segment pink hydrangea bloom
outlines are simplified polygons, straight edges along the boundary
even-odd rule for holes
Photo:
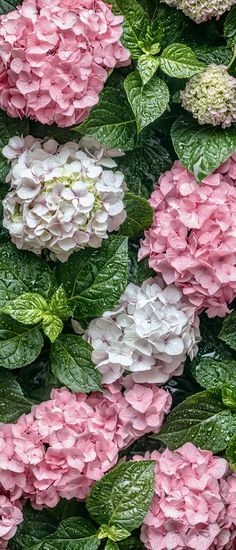
[[[234,298],[236,290],[236,191],[235,183],[236,176],[236,153],[214,173],[205,178],[198,187],[193,175],[184,168],[179,161],[175,162],[171,170],[160,176],[159,185],[152,194],[150,202],[154,210],[154,222],[150,229],[145,232],[145,239],[141,243],[139,259],[149,256],[149,264],[156,272],[160,272],[167,284],[175,283],[188,298],[190,302],[200,310],[206,309],[210,318],[216,315],[223,316],[228,312],[227,306]]]
[[[3,493],[0,496],[0,550],[7,548],[8,543],[9,539],[15,535],[17,527],[23,520],[23,516],[21,510],[21,504],[18,502],[14,502],[14,505]]]
[[[141,539],[148,550],[231,550],[236,531],[236,475],[228,472],[228,464],[226,460],[213,456],[211,452],[199,449],[190,443],[187,443],[174,452],[166,449],[163,454],[156,452],[146,454],[145,458],[156,460],[155,472],[156,476],[155,483],[155,493],[150,510],[144,520],[141,533]],[[134,460],[141,460],[141,457],[135,457]]]
[[[63,127],[82,122],[86,117],[91,107],[98,103],[98,96],[110,72],[114,67],[129,64],[129,52],[122,45],[120,41],[123,17],[113,15],[110,5],[100,0],[25,0],[17,9],[0,17],[0,107],[13,117],[22,117],[27,116],[42,123],[50,124],[54,122]]]
[[[36,508],[56,506],[60,498],[70,499],[75,497],[81,500],[85,499],[93,483],[102,477],[118,461],[118,452],[129,445],[137,438],[151,431],[158,432],[161,427],[165,413],[169,412],[171,405],[171,396],[165,391],[153,385],[140,386],[126,379],[124,393],[120,383],[108,386],[105,395],[97,392],[88,395],[71,393],[68,389],[53,390],[50,400],[33,407],[30,414],[21,416],[16,424],[3,425],[1,430],[0,487],[4,491],[8,491],[12,502],[21,497],[29,498]]]

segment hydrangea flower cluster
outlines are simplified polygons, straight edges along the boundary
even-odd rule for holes
[[[181,10],[196,23],[200,23],[208,20],[214,17],[219,18],[223,13],[231,8],[234,4],[236,0],[164,0],[167,4]]]
[[[10,139],[9,144],[3,149],[3,153],[11,162],[11,168],[5,181],[11,184],[11,190],[6,196],[3,202],[4,216],[3,224],[5,228],[9,230],[12,240],[18,248],[30,250],[36,253],[40,254],[43,249],[48,249],[52,255],[62,261],[66,261],[71,253],[86,246],[99,247],[103,239],[107,238],[107,233],[118,229],[126,216],[123,200],[126,187],[124,183],[124,175],[118,171],[112,171],[116,166],[114,159],[104,157],[102,150],[93,157],[87,149],[83,151],[78,144],[71,142],[61,146],[53,139],[44,141],[28,136],[24,138],[16,137]]]
[[[129,52],[121,45],[121,40],[123,16],[114,16],[109,5],[101,0],[23,0],[22,5],[15,10],[0,17],[0,50],[1,54],[0,67],[0,107],[13,117],[22,117],[27,116],[42,123],[49,124],[55,123],[59,126],[64,127],[82,122],[86,117],[91,107],[97,103],[101,91],[110,71],[115,67],[129,64]]]
[[[133,380],[137,382],[148,382],[163,383],[173,376],[183,373],[183,367],[187,354],[192,358],[197,354],[197,343],[200,339],[199,320],[195,309],[173,284],[165,288],[161,278],[151,278],[144,282],[141,288],[133,284],[129,284],[121,298],[116,311],[104,313],[103,317],[91,321],[85,335],[86,338],[93,348],[92,358],[98,369],[102,374],[104,383],[111,383],[120,377],[124,371],[129,371]]]
[[[185,89],[181,93],[182,105],[186,110],[190,111],[200,124],[210,124],[214,126],[220,125],[224,128],[229,127],[236,119],[236,79],[228,73],[227,68],[223,65],[215,65],[213,64],[208,66],[205,72],[196,75],[191,78],[186,85]]]
[[[3,550],[7,548],[8,542],[15,534],[18,526],[23,520],[23,515],[21,511],[21,506],[20,502],[15,501],[14,504],[2,493],[0,496],[0,550]]]
[[[159,185],[152,194],[150,202],[154,210],[154,222],[150,229],[145,232],[145,238],[142,242],[138,258],[149,257],[149,264],[156,272],[160,272],[167,284],[174,284],[180,287],[191,303],[201,311],[206,308],[209,317],[225,315],[228,310],[227,305],[234,299],[236,288],[236,190],[235,184],[236,175],[236,153],[222,166],[213,174],[205,178],[198,187],[193,175],[184,168],[177,160],[171,170],[160,176]]]
[[[186,443],[174,453],[167,449],[161,454],[157,452],[147,453],[145,458],[156,460],[155,473],[155,494],[149,511],[142,526],[141,539],[148,550],[164,550],[168,549],[177,550],[231,550],[236,531],[236,475],[228,472],[228,464],[226,460],[213,456],[211,452],[199,449],[190,443]],[[135,460],[142,460],[142,457],[134,457]]]
[[[43,506],[55,507],[60,498],[70,499],[75,497],[81,500],[85,499],[93,483],[102,477],[118,461],[118,452],[139,437],[151,431],[160,431],[165,413],[169,412],[171,405],[171,396],[165,391],[153,385],[140,386],[126,379],[124,393],[120,383],[109,386],[104,394],[97,392],[89,395],[72,393],[66,389],[53,390],[50,400],[33,407],[30,414],[21,416],[16,424],[2,424],[0,435],[0,492],[6,492],[15,507],[20,497],[29,498],[37,509]],[[14,519],[14,511],[10,509],[10,515]]]

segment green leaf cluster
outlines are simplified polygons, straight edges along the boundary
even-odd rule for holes
[[[59,265],[56,270],[52,270],[44,260],[34,254],[19,251],[10,243],[0,245],[0,260],[1,264],[0,277],[0,365],[2,369],[18,370],[35,362],[43,349],[51,344],[50,358],[51,370],[58,383],[66,386],[73,391],[86,393],[95,390],[101,390],[101,375],[95,368],[91,358],[92,348],[83,338],[72,331],[71,322],[72,317],[85,326],[93,318],[116,306],[127,284],[128,262],[128,244],[127,233],[133,235],[142,231],[142,226],[147,227],[151,221],[152,212],[147,201],[137,196],[140,216],[144,212],[143,222],[138,223],[132,210],[133,204],[129,204],[130,213],[122,229],[121,235],[111,236],[99,250],[89,249],[73,254],[67,263]],[[25,398],[16,379],[4,376],[0,384],[0,391],[2,398],[0,409],[2,420],[15,419],[23,412],[28,412],[32,403]],[[6,379],[9,384],[9,392],[6,392]],[[45,340],[45,336],[50,340]]]
[[[236,469],[236,440],[235,436],[236,424],[236,345],[235,312],[232,312],[224,321],[218,336],[218,343],[213,331],[209,341],[203,341],[198,354],[190,366],[192,373],[199,385],[207,389],[190,396],[172,410],[167,419],[160,433],[155,437],[166,444],[170,449],[175,449],[189,441],[204,449],[208,449],[215,453],[219,453],[225,451],[233,469]]]
[[[139,527],[149,509],[154,493],[154,470],[155,462],[151,461],[123,463],[112,470],[93,486],[86,503],[87,513],[80,517],[79,513],[72,517],[68,517],[63,514],[61,518],[49,511],[34,512],[28,505],[23,512],[25,521],[18,530],[15,536],[10,543],[10,549],[16,550],[97,550],[106,541],[105,546],[106,550],[141,550],[143,547],[139,540],[132,535],[132,531]]]

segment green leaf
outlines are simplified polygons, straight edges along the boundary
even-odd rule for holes
[[[121,236],[113,236],[103,243],[102,247],[96,250],[89,248],[70,256],[69,260],[64,264],[58,265],[57,274],[66,291],[70,304],[75,307],[74,316],[79,319],[89,319],[100,316],[107,310],[109,310],[116,306],[122,293],[124,292],[127,282],[128,260],[128,242],[127,237]]]
[[[58,526],[58,522],[53,515],[46,510],[34,510],[28,503],[23,509],[24,520],[17,529],[16,535],[9,542],[9,548],[12,550],[26,550],[31,546],[41,542],[45,538],[55,532]]]
[[[113,541],[112,540],[108,540],[106,543],[105,550],[119,550],[119,548],[117,544]]]
[[[140,540],[139,540],[134,537],[130,537],[130,538],[123,541],[119,542],[119,550],[144,550],[144,547]]]
[[[230,48],[236,44],[236,6],[234,6],[229,13],[226,18],[224,26],[224,36],[227,40],[227,43]]]
[[[152,32],[155,42],[160,42],[163,49],[170,44],[181,40],[185,34],[186,23],[188,20],[180,10],[178,11],[175,9],[160,2],[155,11],[152,23]]]
[[[127,218],[120,228],[119,233],[134,238],[138,237],[142,234],[143,230],[149,228],[152,223],[153,219],[153,210],[148,201],[141,197],[135,195],[131,193],[126,193],[124,202],[125,204],[125,209],[127,214]]]
[[[96,550],[100,547],[100,542],[96,534],[96,529],[87,519],[76,517],[67,519],[61,522],[57,530],[43,542],[35,547],[31,550]]]
[[[230,315],[225,318],[222,329],[218,337],[222,340],[232,348],[236,351],[236,311],[233,311]]]
[[[170,44],[162,53],[160,59],[160,66],[161,70],[171,77],[182,78],[189,78],[205,69],[206,65],[198,60],[193,50],[189,47],[183,44]]]
[[[74,129],[74,130],[91,136],[101,143],[114,148],[124,150],[131,150],[134,148],[136,141],[136,127],[135,118],[129,104],[125,93],[121,86],[109,85],[101,92],[99,103],[90,112],[85,122]]]
[[[14,320],[2,315],[0,318],[0,366],[9,369],[21,368],[33,362],[38,356],[43,346],[43,338],[39,329],[35,327],[27,327],[14,321]]]
[[[131,54],[132,58],[136,59],[142,54],[143,50],[143,46],[142,42],[145,38],[147,31],[149,23],[149,19],[147,15],[141,5],[135,0],[111,0],[110,3],[112,6],[112,11],[116,14],[120,14],[124,16],[123,35],[121,39],[124,46],[129,49]]]
[[[222,390],[222,400],[225,406],[231,409],[236,409],[236,387],[232,387],[225,385],[223,385]]]
[[[6,304],[2,310],[3,313],[10,315],[13,319],[26,325],[30,325],[39,323],[43,319],[44,315],[47,310],[48,306],[45,300],[42,296],[38,294],[28,293],[23,293],[22,295],[11,301]]]
[[[96,522],[100,524],[104,523],[124,528],[130,531],[139,527],[149,509],[154,492],[154,469],[155,463],[152,461],[141,461],[139,462],[130,462],[122,464],[113,469],[94,485],[87,499],[87,508],[91,516]]]
[[[130,537],[131,533],[122,527],[119,527],[115,525],[110,526],[106,524],[102,524],[100,528],[98,534],[98,538],[101,539],[108,538],[115,542],[117,541],[121,541]]]
[[[236,149],[236,129],[234,126],[224,129],[218,127],[206,126],[201,126],[189,117],[180,118],[174,123],[171,132],[172,141],[176,152],[182,163],[189,171],[193,173],[199,182],[221,165]]]
[[[86,393],[97,390],[101,390],[100,382],[101,380],[101,375],[95,368],[91,358],[92,347],[78,335],[63,334],[57,338],[56,342],[52,345],[51,352],[51,368],[53,373],[59,380],[63,384],[73,391],[78,392]]]
[[[1,368],[0,373],[0,422],[7,423],[11,423],[16,421],[22,414],[26,414],[30,412],[33,403],[24,397],[22,390],[19,384],[10,372],[2,370]]]
[[[4,146],[8,144],[10,138],[17,135],[28,135],[29,131],[28,123],[26,119],[22,120],[15,118],[11,118],[6,115],[1,109],[0,112],[0,181],[2,182],[5,180],[6,176],[9,171],[9,167],[7,159],[3,156],[1,152]],[[11,0],[11,2],[2,0],[0,0],[0,15],[14,9],[18,2]]]
[[[14,10],[19,3],[18,0],[0,0],[0,15],[7,13]]]
[[[139,58],[138,63],[138,69],[144,85],[148,83],[149,81],[154,75],[159,65],[159,58],[156,58],[151,55],[143,55]],[[157,46],[160,48],[159,43]],[[158,54],[158,51],[154,52]]]
[[[137,125],[138,134],[144,128],[161,116],[168,106],[169,98],[169,91],[165,82],[156,77],[154,77],[144,86],[138,71],[134,71],[128,75],[124,83],[124,85],[128,99],[134,113]]]
[[[62,285],[61,285],[52,297],[49,306],[49,308],[53,314],[59,317],[63,320],[67,320],[72,314],[68,304],[66,293]]]
[[[153,186],[157,181],[160,175],[171,167],[172,162],[168,152],[160,143],[159,139],[150,135],[149,137],[139,144],[139,146],[132,151],[128,152],[123,156],[116,159],[119,168],[125,175],[125,180],[129,188],[130,192],[149,198],[151,193],[153,190]]]
[[[139,0],[140,3],[143,7],[145,11],[149,17],[151,19],[152,19],[156,10],[156,1],[159,2],[159,0]]]
[[[70,141],[79,141],[83,137],[78,134],[74,134],[73,128],[63,127],[59,127],[55,124],[50,125],[46,124],[42,124],[37,121],[29,120],[30,130],[30,135],[44,140],[54,138],[58,143],[63,144],[67,143]]]
[[[230,466],[232,470],[236,471],[236,435],[235,435],[230,439],[226,452],[226,456],[230,463]]]
[[[175,449],[187,442],[191,442],[195,445],[205,449],[210,450],[214,453],[218,453],[226,448],[229,440],[235,432],[236,426],[236,414],[229,410],[224,406],[219,398],[209,391],[205,391],[190,397],[176,407],[169,415],[162,429],[155,438],[160,440],[166,444],[170,449]]]
[[[137,257],[138,253],[139,247],[136,243],[130,243],[129,250],[129,264],[128,283],[132,282],[134,284],[138,286],[142,285],[144,281],[151,277],[155,277],[156,273],[149,267],[147,258],[139,262]]]
[[[207,64],[217,64],[221,65],[222,64],[227,65],[230,63],[232,56],[232,50],[228,48],[225,46],[216,47],[202,46],[193,46],[193,48],[194,52],[199,60]]]
[[[63,329],[63,323],[61,319],[57,316],[52,314],[46,314],[48,315],[44,315],[42,327],[45,334],[49,338],[52,343],[56,340]]]
[[[194,362],[193,372],[194,376],[199,384],[205,388],[220,387],[220,388],[225,384],[231,384],[236,387],[236,361],[234,360],[226,359],[222,360],[218,358],[202,357],[198,363]]]
[[[54,293],[57,287],[56,281],[54,275],[45,261],[35,254],[23,251],[19,251],[15,246],[10,243],[0,245],[0,307],[2,307],[9,301],[26,292],[38,293],[47,299]]]

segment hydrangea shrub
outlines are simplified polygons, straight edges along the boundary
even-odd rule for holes
[[[128,550],[235,550],[236,540],[236,232],[236,0],[22,0],[0,1],[0,466],[0,550]]]

